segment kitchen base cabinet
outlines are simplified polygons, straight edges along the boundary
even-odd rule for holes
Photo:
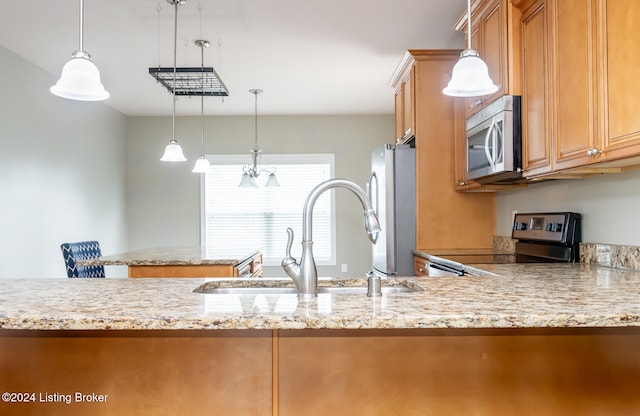
[[[303,415],[466,415],[487,416],[506,415],[637,415],[640,408],[640,353],[640,331],[633,329],[608,330],[590,329],[465,330],[444,329],[437,330],[336,330],[280,331],[279,346],[279,416]]]
[[[536,328],[524,329],[235,330],[112,331],[52,331],[0,330],[0,372],[3,392],[11,393],[0,405],[2,416],[25,415],[197,415],[472,415],[637,415],[640,403],[640,328]],[[70,394],[70,404],[63,402]]]
[[[13,331],[1,330],[0,335],[0,368],[2,392],[34,393],[34,401],[25,402],[24,396],[17,396],[18,402],[0,402],[0,414],[4,416],[31,415],[97,416],[130,415],[142,416],[207,415],[271,415],[272,379],[271,364],[272,350],[271,331]],[[76,401],[77,393],[97,398],[93,401]],[[68,396],[70,403],[64,401]]]
[[[258,253],[238,264],[203,264],[199,265],[181,264],[172,264],[154,265],[146,264],[142,265],[136,264],[130,264],[128,267],[128,276],[132,278],[146,278],[144,277],[159,278],[192,277],[200,278],[215,277],[262,277],[263,273],[262,264],[262,255],[259,251]]]

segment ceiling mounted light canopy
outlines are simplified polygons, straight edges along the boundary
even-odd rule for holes
[[[104,88],[100,79],[100,74],[98,69],[91,59],[90,54],[83,50],[84,14],[84,0],[80,0],[79,35],[79,47],[77,51],[73,52],[70,60],[64,65],[60,78],[55,85],[50,88],[51,93],[58,96],[72,100],[87,101],[98,101],[106,99],[111,95]]]
[[[172,94],[173,108],[172,115],[172,139],[166,147],[163,155],[160,160],[162,161],[175,162],[185,161],[187,160],[183,153],[182,149],[175,137],[175,104],[176,102],[175,89]],[[177,37],[177,20],[178,6],[186,3],[186,0],[166,0],[175,6],[174,27],[174,48],[173,52],[174,64],[174,81],[176,74]]]
[[[467,39],[468,43],[467,48],[461,52],[460,58],[453,68],[452,77],[446,88],[443,89],[443,93],[450,96],[459,97],[471,97],[491,94],[497,91],[499,87],[494,84],[489,75],[487,66],[484,61],[480,58],[478,52],[471,47],[471,0],[468,0],[467,14],[468,26]]]
[[[191,172],[198,173],[206,173],[210,171],[210,164],[205,154],[204,149],[204,93],[201,96],[201,119],[202,123],[201,138],[201,146],[202,152],[201,156],[197,159],[194,167]],[[204,68],[204,49],[210,46],[210,43],[206,40],[196,40],[195,44],[201,48],[201,56],[202,68]],[[202,83],[202,88],[204,92],[205,86],[205,82],[204,77],[201,79]]]
[[[269,175],[265,187],[278,187],[280,186],[275,174],[275,169],[262,168],[258,166],[261,151],[258,146],[258,127],[257,116],[258,112],[257,101],[257,96],[264,91],[260,89],[251,89],[249,92],[255,95],[255,112],[254,116],[255,132],[255,138],[254,147],[251,151],[252,165],[248,166],[243,166],[243,172],[239,186],[242,187],[257,187],[256,178],[259,178],[260,173],[265,172],[269,173]]]

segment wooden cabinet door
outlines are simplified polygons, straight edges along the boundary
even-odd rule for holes
[[[415,135],[414,90],[414,72],[411,68],[402,80],[396,91],[395,98],[395,142],[402,142]]]
[[[397,90],[395,94],[395,140],[396,142],[400,141],[403,135],[404,131],[404,118],[403,107],[404,103],[403,90],[401,85]]]
[[[638,26],[640,19],[640,2],[636,0],[600,0],[600,36],[598,46],[602,55],[601,74],[603,80],[602,95],[603,138],[601,148],[603,159],[610,160],[640,155],[640,118],[637,111],[640,106],[640,56],[637,52],[637,48],[640,43],[640,32]]]
[[[490,96],[486,97],[486,102],[490,102],[506,93],[507,81],[507,71],[506,58],[507,50],[505,8],[507,2],[502,0],[490,0],[487,3],[480,17],[480,24],[481,28],[480,35],[482,38],[480,42],[481,46],[481,57],[487,65],[490,77],[494,83],[499,87],[498,91]]]
[[[414,100],[414,90],[413,86],[414,82],[414,71],[412,68],[407,77],[403,82],[402,86],[403,96],[403,132],[402,139],[405,140],[415,135]]]
[[[565,169],[589,164],[595,162],[596,158],[590,156],[589,150],[596,147],[597,127],[594,106],[596,102],[597,82],[595,57],[595,0],[553,0],[549,2],[550,26],[550,35],[553,51],[551,55],[555,58],[553,75],[555,104],[555,125],[554,170]]]
[[[547,5],[545,0],[539,0],[534,2],[522,12],[522,48],[523,52],[521,69],[522,73],[522,125],[523,147],[523,168],[525,176],[535,175],[551,171],[551,139],[552,135],[551,126],[551,115],[549,98],[550,90],[548,63],[549,55],[547,33]]]

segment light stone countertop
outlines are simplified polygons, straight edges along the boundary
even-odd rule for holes
[[[260,251],[256,250],[232,254],[226,253],[222,254],[213,250],[208,251],[201,247],[157,247],[155,248],[143,249],[105,256],[100,257],[96,259],[78,260],[77,264],[86,266],[97,265],[103,265],[107,266],[116,265],[142,266],[149,265],[236,265],[256,255]]]
[[[547,327],[611,327],[640,326],[640,272],[583,264],[489,264],[472,266],[489,273],[479,277],[427,277],[399,279],[408,281],[425,289],[421,292],[380,296],[320,294],[317,299],[306,302],[298,300],[296,295],[217,295],[194,293],[193,289],[206,282],[215,282],[219,285],[269,283],[271,279],[238,279],[234,280],[178,278],[146,279],[0,279],[0,329],[88,330],[93,329],[204,329],[395,328],[524,328]]]

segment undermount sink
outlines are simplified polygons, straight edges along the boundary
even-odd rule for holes
[[[207,294],[246,295],[277,295],[298,294],[297,289],[291,280],[283,280],[256,278],[218,281],[220,280],[207,282],[197,287],[193,292]],[[349,295],[367,295],[367,279],[327,279],[319,281],[318,294]],[[389,279],[384,281],[381,290],[383,295],[388,294],[396,294],[420,292],[424,290],[421,286],[407,279]]]

